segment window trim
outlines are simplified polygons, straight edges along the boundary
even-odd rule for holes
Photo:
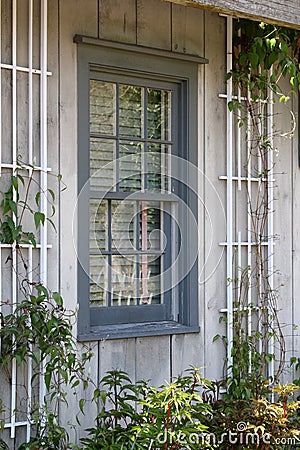
[[[90,71],[97,68],[112,73],[116,71],[136,73],[141,77],[153,79],[156,77],[163,81],[181,84],[179,101],[183,107],[179,121],[180,127],[187,132],[181,134],[181,141],[177,144],[185,151],[179,155],[197,166],[198,151],[197,122],[197,106],[198,64],[208,62],[203,58],[189,55],[158,50],[84,37],[76,35],[73,41],[77,43],[78,71],[78,166],[78,194],[88,178],[89,171],[89,89]],[[143,320],[133,324],[99,325],[91,324],[90,314],[92,309],[87,298],[87,286],[89,286],[89,277],[82,268],[80,260],[86,268],[89,263],[89,220],[83,221],[79,219],[86,216],[86,206],[89,201],[89,194],[85,191],[78,202],[78,239],[77,250],[80,257],[78,261],[78,301],[79,305],[78,320],[78,340],[82,341],[135,336],[144,336],[187,333],[199,331],[198,308],[198,262],[197,260],[186,278],[181,282],[178,303],[178,314],[180,321],[143,322]],[[186,201],[197,217],[197,201],[186,194]],[[189,237],[187,236],[187,249],[189,244]],[[115,307],[121,311],[123,307]],[[189,245],[196,245],[193,241]],[[184,301],[184,295],[188,300]]]

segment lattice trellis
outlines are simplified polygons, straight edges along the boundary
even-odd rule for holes
[[[251,141],[252,137],[251,122],[248,114],[246,130],[239,126],[240,115],[236,117],[227,109],[227,174],[218,178],[226,182],[227,190],[227,237],[226,242],[219,243],[226,248],[227,266],[227,306],[220,311],[227,315],[227,337],[228,341],[227,350],[228,368],[233,364],[232,353],[234,305],[236,294],[233,280],[237,279],[237,286],[241,281],[241,267],[253,268],[254,264],[253,252],[257,243],[254,239],[254,233],[251,215],[251,203],[263,183],[267,182],[268,215],[267,215],[265,239],[259,243],[265,255],[266,271],[268,275],[268,284],[271,291],[274,285],[274,270],[273,265],[274,255],[274,229],[273,206],[274,201],[273,152],[269,150],[267,158],[268,173],[265,178],[261,176],[262,170],[262,161],[260,155],[252,155],[251,150]],[[259,132],[267,134],[271,147],[273,142],[273,104],[272,93],[268,93],[269,100],[267,104],[259,103],[258,108],[265,108],[265,129]],[[231,71],[233,60],[232,52],[233,44],[233,17],[226,17],[227,25],[227,73]],[[227,83],[227,93],[218,96],[228,102],[237,99],[242,102],[246,100],[250,102],[250,94],[246,92],[246,97],[243,97],[241,91],[233,92],[233,86],[231,78]],[[251,285],[251,275],[249,275],[249,285],[247,303],[250,312],[252,306],[255,302],[255,287]],[[249,313],[247,319],[247,331],[250,336],[254,325],[252,321],[254,317]],[[269,363],[269,376],[274,376],[274,362]],[[274,344],[270,340],[268,352],[274,354]]]
[[[0,50],[0,120],[2,125],[0,129],[0,173],[3,180],[3,172],[12,174],[17,170],[19,156],[22,155],[22,164],[30,166],[39,181],[41,192],[47,192],[47,174],[49,170],[47,163],[47,79],[51,74],[47,69],[47,0],[0,0],[0,35],[1,39]],[[31,381],[33,368],[29,360],[26,369],[21,370],[14,361],[11,368],[10,393],[6,399],[10,402],[10,420],[5,423],[5,428],[10,429],[10,438],[14,439],[16,435],[16,429],[20,427],[26,427],[26,436],[29,441],[31,429],[30,417],[32,398],[32,388]],[[18,263],[15,245],[0,244],[0,251],[1,268],[0,273],[0,291],[1,295],[0,312],[5,300],[9,297],[13,309],[18,301],[18,294],[16,268]],[[40,281],[47,286],[47,250],[49,246],[47,240],[47,222],[40,232],[40,241],[35,249],[27,245],[22,245],[27,253],[28,275],[30,283],[33,271],[33,261],[37,261]],[[18,411],[20,400],[19,388],[21,383],[24,384],[26,406],[22,405],[23,412],[22,416]],[[47,201],[45,196],[41,195],[40,211],[47,216]],[[40,381],[38,397],[42,405],[45,393],[44,384]],[[7,254],[12,262],[8,271],[5,261]],[[8,284],[9,271],[11,280]]]

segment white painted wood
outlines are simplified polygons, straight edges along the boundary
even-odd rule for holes
[[[274,175],[274,154],[273,150],[268,152],[268,223],[267,229],[268,237],[268,247],[267,256],[268,260],[267,264],[268,268],[268,283],[272,292],[274,288],[274,245],[274,183],[273,179]],[[269,102],[267,110],[268,117],[267,122],[267,129],[271,150],[274,145],[274,139],[273,135],[274,129],[274,97],[273,92],[270,88],[269,95]],[[275,346],[275,339],[269,339],[269,346],[268,350],[270,354],[274,354]],[[275,370],[274,365],[274,359],[269,364],[269,374],[273,379]],[[272,313],[272,305],[268,305],[271,315]],[[270,321],[272,328],[274,325],[274,320]],[[272,74],[272,68],[270,71],[270,77]]]
[[[28,81],[28,161],[29,165],[32,165],[33,159],[33,0],[29,0],[28,17],[28,66],[29,70]]]
[[[227,367],[228,375],[231,376],[232,354],[233,328],[233,244],[232,246],[233,238],[233,185],[232,181],[233,169],[233,138],[232,134],[233,130],[233,115],[228,108],[227,113],[227,192],[226,214],[227,226],[227,246],[226,250],[227,260],[227,338],[228,342],[227,347]],[[228,16],[227,21],[227,74],[232,68],[232,47],[233,25],[232,18]],[[227,102],[232,101],[232,79],[230,78],[227,82]]]

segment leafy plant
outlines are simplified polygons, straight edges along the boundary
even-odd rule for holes
[[[38,280],[32,282],[32,274],[28,274],[28,266],[23,250],[23,243],[36,248],[37,240],[34,232],[24,230],[23,225],[25,212],[32,216],[35,229],[37,233],[47,219],[54,226],[52,220],[30,205],[31,188],[35,181],[33,176],[34,168],[29,169],[20,166],[12,176],[10,185],[7,191],[1,193],[2,197],[0,205],[1,214],[0,225],[0,242],[12,245],[12,251],[16,252],[21,264],[14,267],[19,288],[19,301],[15,304],[5,300],[0,316],[0,339],[1,343],[0,354],[0,364],[1,376],[10,376],[10,369],[12,361],[16,361],[19,366],[24,368],[28,361],[32,362],[33,374],[30,382],[33,386],[37,379],[44,381],[46,392],[42,405],[36,406],[32,404],[32,410],[28,419],[34,426],[32,430],[36,429],[36,433],[29,442],[21,445],[20,449],[63,449],[68,448],[68,435],[65,429],[59,424],[58,411],[60,402],[67,402],[67,394],[71,392],[76,395],[77,386],[82,385],[84,389],[89,381],[85,371],[86,362],[91,358],[92,354],[88,348],[86,352],[79,354],[76,340],[72,332],[73,322],[76,318],[75,313],[67,310],[64,306],[62,296],[57,292],[52,292]],[[40,197],[45,195],[54,215],[55,211],[54,203],[55,199],[54,192],[50,189],[45,192],[38,191],[35,196],[35,206],[39,208]],[[3,439],[0,444],[6,449]],[[1,403],[3,414],[5,409]]]
[[[185,376],[179,377],[170,383],[166,383],[158,388],[152,387],[143,381],[133,384],[127,374],[121,371],[111,371],[102,379],[100,384],[104,389],[96,390],[95,398],[101,400],[102,406],[96,420],[96,427],[89,429],[89,437],[82,440],[84,450],[108,449],[112,450],[123,449],[175,449],[183,447],[187,449],[208,448],[197,441],[190,439],[191,436],[195,437],[207,430],[207,426],[203,424],[204,418],[211,413],[211,406],[201,400],[200,389],[208,385],[208,381],[202,378],[197,369],[193,369]]]
[[[267,91],[269,89],[279,97],[280,102],[286,103],[290,100],[290,95],[299,89],[300,77],[299,62],[300,32],[297,30],[286,28],[262,22],[260,23],[248,20],[242,20],[235,21],[235,29],[233,50],[234,60],[233,68],[227,75],[227,79],[232,78],[235,84],[239,86],[243,93],[249,92],[253,102],[266,99]],[[280,85],[281,78],[288,77],[290,86],[290,92],[286,93],[282,93]],[[242,102],[238,99],[237,101],[233,100],[228,105],[230,110],[243,108]]]

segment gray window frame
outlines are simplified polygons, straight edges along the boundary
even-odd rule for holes
[[[76,35],[73,40],[77,43],[78,72],[77,76],[78,86],[78,193],[81,191],[89,177],[89,87],[91,71],[98,70],[109,73],[122,73],[126,78],[126,71],[130,77],[134,72],[140,77],[151,80],[157,79],[167,83],[175,83],[178,87],[178,101],[181,106],[180,111],[178,135],[178,146],[181,150],[179,156],[197,166],[198,153],[197,120],[198,65],[208,62],[204,58],[188,55],[95,39]],[[198,307],[198,260],[193,266],[189,273],[180,283],[178,289],[178,303],[176,307],[177,320],[162,317],[160,321],[152,322],[147,321],[147,310],[153,305],[130,307],[136,322],[124,324],[119,322],[124,306],[112,307],[116,318],[116,324],[97,323],[95,312],[89,305],[89,277],[83,268],[89,266],[89,194],[84,190],[84,195],[80,195],[78,203],[78,255],[78,301],[79,305],[78,318],[78,340],[83,341],[107,338],[116,338],[189,333],[194,332],[199,332]],[[197,199],[183,187],[181,187],[180,197],[186,202],[196,218],[198,213]],[[190,240],[187,223],[184,235],[184,245],[188,251],[190,245],[195,245],[194,238]],[[100,307],[97,313],[101,314]]]

